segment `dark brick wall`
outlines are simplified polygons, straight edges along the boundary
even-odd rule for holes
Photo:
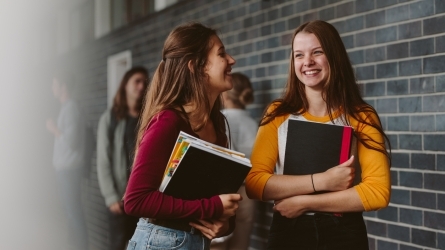
[[[191,20],[197,20],[220,30],[222,39],[228,51],[237,61],[233,71],[243,72],[251,78],[255,89],[255,103],[249,107],[250,113],[258,119],[267,103],[280,96],[287,74],[290,37],[294,29],[307,20],[322,19],[332,23],[340,32],[354,66],[365,99],[377,109],[393,145],[393,162],[391,172],[393,189],[390,206],[380,211],[365,213],[371,249],[404,249],[445,248],[445,52],[445,3],[441,0],[408,1],[404,0],[373,0],[359,1],[339,0],[295,1],[273,0],[223,0],[186,0],[148,18],[115,31],[78,49],[66,58],[79,62],[77,66],[83,87],[82,103],[88,108],[90,121],[96,125],[99,115],[106,109],[106,64],[108,56],[126,50],[132,50],[133,65],[144,65],[153,73],[161,58],[160,53],[164,40],[170,30],[178,24]],[[103,213],[103,203],[97,188],[97,179],[93,169],[89,182],[90,229],[94,247],[102,250],[106,234],[106,217]],[[270,203],[258,204],[255,228],[251,238],[251,249],[263,249],[272,213]]]

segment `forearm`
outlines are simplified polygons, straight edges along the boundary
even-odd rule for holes
[[[350,188],[342,191],[332,192],[315,195],[310,195],[304,196],[303,203],[306,211],[332,212],[359,212],[365,210],[358,194],[354,188]]]
[[[164,194],[156,190],[149,191],[146,189],[138,193],[132,186],[128,186],[124,202],[125,203],[124,207],[127,214],[139,217],[145,217],[163,219],[181,219],[185,218],[204,219],[218,219],[222,213],[223,207],[221,202],[218,196],[215,196],[209,199],[193,200],[193,201],[178,199]]]
[[[319,191],[334,191],[338,190],[337,187],[333,186],[331,182],[334,182],[336,176],[331,173],[333,171],[327,172],[312,174],[314,175],[274,175],[270,178],[266,184],[263,194],[263,200],[278,200],[294,196],[301,195],[310,194]],[[351,181],[353,179],[352,175],[348,177]],[[345,179],[347,179],[345,175]]]
[[[295,176],[287,175],[274,175],[270,177],[265,186],[262,199],[266,201],[269,200],[279,200],[294,196],[300,195],[309,194],[314,192],[310,175]]]
[[[121,196],[120,198],[116,189],[115,190],[114,179],[112,175],[111,168],[111,167],[102,164],[98,164],[97,168],[98,176],[98,180],[99,186],[101,193],[105,200],[106,205],[109,206],[114,203],[120,200]]]
[[[121,199],[115,187],[114,179],[112,170],[111,161],[102,142],[98,142],[99,146],[97,148],[97,174],[98,182],[101,193],[105,200],[106,205],[109,206],[115,203]]]
[[[97,174],[99,185],[100,190],[105,200],[106,205],[109,206],[114,203],[120,200],[120,198],[116,189],[115,186],[112,168],[111,141],[110,143],[107,132],[108,132],[108,124],[104,116],[102,116],[99,122],[98,130],[97,147],[96,149],[97,153]]]

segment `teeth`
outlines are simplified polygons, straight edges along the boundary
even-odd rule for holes
[[[314,70],[310,71],[307,71],[303,72],[307,75],[310,75],[315,74],[319,72],[319,70]]]

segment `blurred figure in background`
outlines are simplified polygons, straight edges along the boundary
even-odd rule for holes
[[[248,113],[245,109],[248,104],[252,103],[254,99],[252,86],[248,77],[240,73],[232,73],[233,88],[232,89],[222,93],[224,104],[224,108],[222,112],[226,117],[229,123],[230,133],[229,137],[232,149],[243,153],[250,159],[253,144],[255,140],[258,126],[256,121],[250,117]],[[244,250],[248,249],[250,241],[250,236],[253,225],[254,209],[255,201],[248,198],[245,189],[244,183],[238,192],[242,195],[243,199],[239,204],[236,217],[236,227],[234,231],[231,235],[213,240],[211,246],[211,250]]]
[[[142,107],[142,100],[146,90],[148,81],[148,73],[146,69],[142,67],[134,67],[125,73],[114,99],[112,108],[104,112],[100,119],[98,129],[97,152],[97,167],[99,186],[109,212],[109,250],[123,250],[133,234],[137,224],[138,218],[125,214],[122,200],[127,184],[131,167],[133,161],[138,123]]]
[[[56,122],[52,119],[48,119],[46,123],[47,130],[55,137],[53,156],[53,164],[56,172],[58,189],[61,199],[66,210],[68,233],[68,244],[75,249],[83,250],[88,249],[88,238],[86,225],[82,209],[81,194],[81,180],[84,172],[85,156],[84,146],[85,142],[86,124],[81,107],[72,98],[72,90],[74,85],[73,78],[69,73],[65,72],[54,74],[52,86],[52,90],[55,97],[61,104],[61,108]]]

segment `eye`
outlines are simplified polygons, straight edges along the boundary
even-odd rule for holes
[[[313,53],[316,54],[323,54],[323,51],[321,50],[317,50]]]
[[[294,56],[296,58],[302,58],[303,56],[303,54],[301,53],[295,53]]]

